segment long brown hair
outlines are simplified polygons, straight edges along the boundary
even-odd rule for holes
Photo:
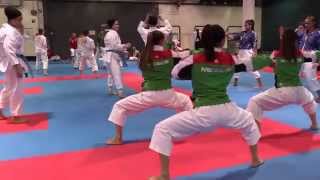
[[[255,29],[255,21],[253,19],[249,19],[245,21],[245,24],[247,24],[251,26],[251,30],[254,31]]]
[[[225,32],[223,28],[221,26],[217,25],[206,25],[203,30],[201,39],[204,50],[204,53],[206,57],[207,61],[212,61],[215,59],[215,55],[214,48],[220,48],[221,44],[221,43],[225,37]]]
[[[306,19],[308,19],[312,22],[314,23],[314,27],[316,27],[318,25],[317,18],[314,16],[307,16]]]
[[[139,66],[140,69],[143,70],[147,69],[148,68],[153,68],[153,61],[151,55],[152,55],[153,47],[156,45],[162,45],[160,44],[164,39],[165,37],[163,33],[159,31],[153,31],[148,34],[146,46],[142,52],[140,61]]]
[[[282,43],[282,46],[280,50],[280,53],[284,59],[289,60],[296,60],[298,55],[297,39],[297,35],[295,31],[292,29],[285,29],[284,33],[283,34],[283,38],[281,39]]]

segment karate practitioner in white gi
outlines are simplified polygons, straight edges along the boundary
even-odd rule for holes
[[[115,94],[116,95],[121,98],[125,97],[123,90],[123,85],[121,71],[121,57],[122,59],[125,52],[126,54],[127,50],[127,49],[131,47],[131,43],[122,44],[120,37],[118,33],[120,27],[119,22],[118,20],[114,19],[110,19],[107,23],[109,27],[109,31],[106,34],[104,39],[105,47],[106,52],[104,57],[106,62],[107,62],[107,67],[109,72],[107,85],[108,87],[108,92],[110,95]],[[114,94],[114,92],[114,87],[116,91]]]
[[[146,44],[148,35],[150,31],[151,32],[157,30],[165,34],[166,38],[172,33],[172,29],[173,29],[170,23],[167,19],[163,20],[162,17],[154,16],[147,15],[144,21],[141,21],[138,26],[137,30],[145,44]],[[164,22],[164,27],[159,27],[159,20]]]
[[[95,56],[95,45],[94,40],[89,37],[89,32],[87,31],[85,31],[83,32],[84,36],[80,41],[81,41],[79,44],[80,48],[79,48],[81,52],[81,56],[79,61],[80,63],[79,67],[80,73],[80,75],[82,75],[86,67],[87,66],[91,67],[93,73],[97,73],[98,71],[98,67],[97,62]]]
[[[48,48],[47,44],[47,40],[42,29],[39,29],[38,35],[35,38],[35,44],[36,62],[36,70],[38,70],[41,63],[42,63],[43,74],[46,76],[48,75],[48,56],[47,52]]]
[[[10,119],[12,123],[21,123],[26,121],[26,119],[21,117],[23,110],[24,95],[23,92],[23,79],[24,73],[28,70],[22,59],[17,57],[23,53],[23,48],[24,38],[22,34],[23,30],[22,19],[22,13],[14,7],[5,7],[5,14],[8,20],[8,23],[3,24],[0,30],[0,71],[4,73],[4,82],[3,87],[0,93],[0,120],[6,119],[3,113],[3,109],[9,107],[12,117]]]

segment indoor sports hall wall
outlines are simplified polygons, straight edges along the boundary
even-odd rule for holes
[[[276,48],[278,48],[279,44],[279,40],[278,29],[280,25],[288,26],[289,27],[296,28],[299,22],[303,21],[305,16],[312,15],[316,16],[319,21],[320,13],[319,9],[320,5],[320,0],[306,0],[308,1],[302,0],[268,0],[264,2],[262,10],[262,46],[263,50],[270,51]]]
[[[222,25],[225,28],[230,25],[234,25],[241,26],[242,20],[242,6],[214,6],[184,5],[177,9],[175,5],[160,4],[159,7],[159,12],[163,17],[168,18],[173,25],[180,25],[182,29],[181,40],[182,38],[182,43],[184,47],[189,48],[192,46],[192,35],[195,25],[218,24]],[[255,13],[256,19],[256,31],[260,40],[261,28],[261,8],[257,6]]]
[[[44,25],[42,6],[42,1],[38,1],[32,0],[34,1],[28,0],[24,0],[22,6],[18,8],[22,11],[23,15],[23,23],[25,27],[25,32],[30,37],[25,40],[25,46],[24,50],[26,56],[35,56],[34,49],[34,36],[38,30],[39,28],[43,28],[43,23]],[[7,21],[3,11],[4,11],[4,7],[0,7],[0,24],[2,24]],[[37,15],[31,15],[31,10],[37,10]]]
[[[143,20],[147,12],[151,11],[152,5],[149,3],[141,3],[137,4],[131,3],[122,3],[100,2],[75,2],[53,1],[48,0],[45,4],[46,16],[45,15],[46,23],[46,29],[50,32],[51,36],[49,36],[50,41],[53,48],[56,53],[64,55],[69,55],[68,38],[72,32],[80,32],[87,29],[90,30],[99,30],[99,26],[106,23],[108,18],[119,18],[121,27],[120,34],[123,42],[132,42],[134,46],[141,48],[143,47],[143,43],[136,29],[140,20]]]

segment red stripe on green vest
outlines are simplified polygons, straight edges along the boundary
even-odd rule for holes
[[[207,64],[224,65],[234,65],[235,63],[233,58],[229,53],[223,52],[215,52],[215,59],[211,61],[207,61],[207,59],[204,53],[201,53],[194,55],[194,64]]]
[[[159,61],[166,60],[172,58],[172,54],[171,50],[165,50],[163,51],[154,51],[151,53],[151,57],[153,60],[154,61]]]

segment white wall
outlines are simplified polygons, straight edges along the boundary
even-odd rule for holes
[[[37,32],[39,28],[43,28],[44,26],[43,10],[42,1],[27,1],[25,0],[22,7],[19,7],[23,14],[23,23],[25,27],[25,34],[27,34],[31,37],[25,40],[25,55],[28,56],[35,56],[34,49],[34,36]],[[2,24],[6,22],[7,20],[5,15],[4,14],[4,8],[0,6],[0,23]],[[38,10],[38,15],[36,16],[32,16],[31,14],[31,10],[34,10]]]
[[[230,25],[241,25],[242,19],[242,7],[213,6],[206,6],[182,5],[179,9],[174,5],[161,4],[159,7],[160,15],[168,19],[174,25],[181,25],[182,35],[181,33],[183,47],[190,48],[192,47],[192,35],[195,25],[216,24],[220,24],[225,28]],[[25,55],[30,56],[34,56],[34,43],[33,38],[38,29],[44,27],[44,22],[42,1],[30,0],[25,0],[22,7],[18,8],[22,11],[24,18],[23,22],[25,26],[27,34],[32,35],[31,38],[26,40],[25,45]],[[259,39],[261,39],[261,8],[256,8],[256,30],[258,34]],[[0,24],[4,23],[6,19],[3,12],[3,8],[0,7]],[[33,9],[38,10],[38,16],[31,16],[31,10]]]
[[[182,31],[181,35],[182,43],[183,47],[188,48],[192,48],[192,35],[195,25],[218,24],[225,28],[230,25],[241,26],[242,22],[242,7],[213,6],[204,6],[182,5],[179,9],[174,5],[167,5],[163,4],[159,5],[159,9],[160,15],[167,19],[174,25],[180,25]],[[261,8],[256,8],[255,16],[256,24],[255,28],[259,38],[259,43],[260,45],[261,29]]]

